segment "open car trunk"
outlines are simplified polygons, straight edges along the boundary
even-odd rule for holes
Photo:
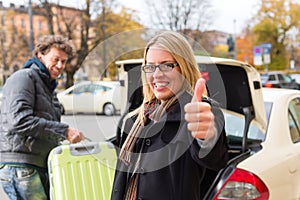
[[[254,122],[261,130],[264,134],[266,131],[266,120],[259,73],[255,69],[254,67],[242,62],[230,59],[216,58],[196,56],[197,62],[202,75],[206,80],[207,89],[210,97],[219,102],[223,110],[227,110],[238,114],[244,116],[244,126],[240,137],[235,137],[228,135],[228,140],[230,159],[228,163],[228,167],[241,159],[248,157],[250,148],[254,148],[259,151],[261,141],[248,140],[248,135],[249,125]],[[118,61],[116,62],[119,67],[122,86],[124,87],[124,94],[127,100],[123,106],[123,110],[121,111],[124,115],[138,107],[141,103],[143,99],[141,77],[140,78],[142,59],[132,60]],[[213,193],[214,187],[222,176],[223,171],[208,171],[205,177],[205,185],[201,186],[201,194],[203,199],[207,198],[209,199],[211,193]],[[114,139],[114,143],[119,143],[120,131]],[[212,184],[207,184],[209,182]]]

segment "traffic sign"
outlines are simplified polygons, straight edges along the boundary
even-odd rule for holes
[[[262,59],[262,50],[261,46],[254,46],[253,50],[254,54],[253,52],[254,58],[254,65],[261,65],[263,64]]]
[[[263,60],[264,64],[270,64],[271,62],[270,49],[271,51],[272,45],[271,43],[264,43],[260,46],[263,48],[263,58],[264,58]]]

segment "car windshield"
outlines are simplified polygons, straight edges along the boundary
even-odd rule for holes
[[[232,136],[236,138],[243,138],[244,128],[245,124],[245,120],[243,116],[235,113],[224,111],[225,123],[225,128],[227,136]],[[267,133],[263,133],[255,124],[251,123],[249,128],[248,135],[248,139],[253,140],[257,140],[264,141]],[[269,118],[272,107],[272,103],[268,102],[265,102],[265,109],[266,113],[267,121],[269,121]]]
[[[262,74],[260,75],[261,79],[261,82],[265,82],[268,81],[268,74],[264,73],[266,74]]]

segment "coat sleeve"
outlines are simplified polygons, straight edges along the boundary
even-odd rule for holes
[[[5,131],[27,136],[31,136],[36,138],[45,139],[53,139],[58,141],[65,139],[68,125],[55,120],[47,110],[48,109],[53,109],[52,106],[48,107],[46,102],[42,105],[37,105],[36,94],[35,82],[32,76],[30,76],[27,70],[20,70],[10,77],[5,84],[3,91],[3,96],[1,110],[2,120],[5,125]],[[36,107],[38,106],[44,107],[41,109]]]

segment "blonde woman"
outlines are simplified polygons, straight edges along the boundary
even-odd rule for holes
[[[205,82],[201,77],[192,49],[185,37],[177,32],[167,31],[158,34],[149,41],[145,49],[143,65],[141,71],[144,98],[141,106],[129,114],[125,120],[121,137],[119,160],[114,182],[112,196],[113,200],[129,199],[174,200],[191,199],[195,200],[200,199],[200,185],[207,169],[218,170],[225,166],[228,158],[224,127],[224,119],[221,111],[215,102],[206,97]]]

